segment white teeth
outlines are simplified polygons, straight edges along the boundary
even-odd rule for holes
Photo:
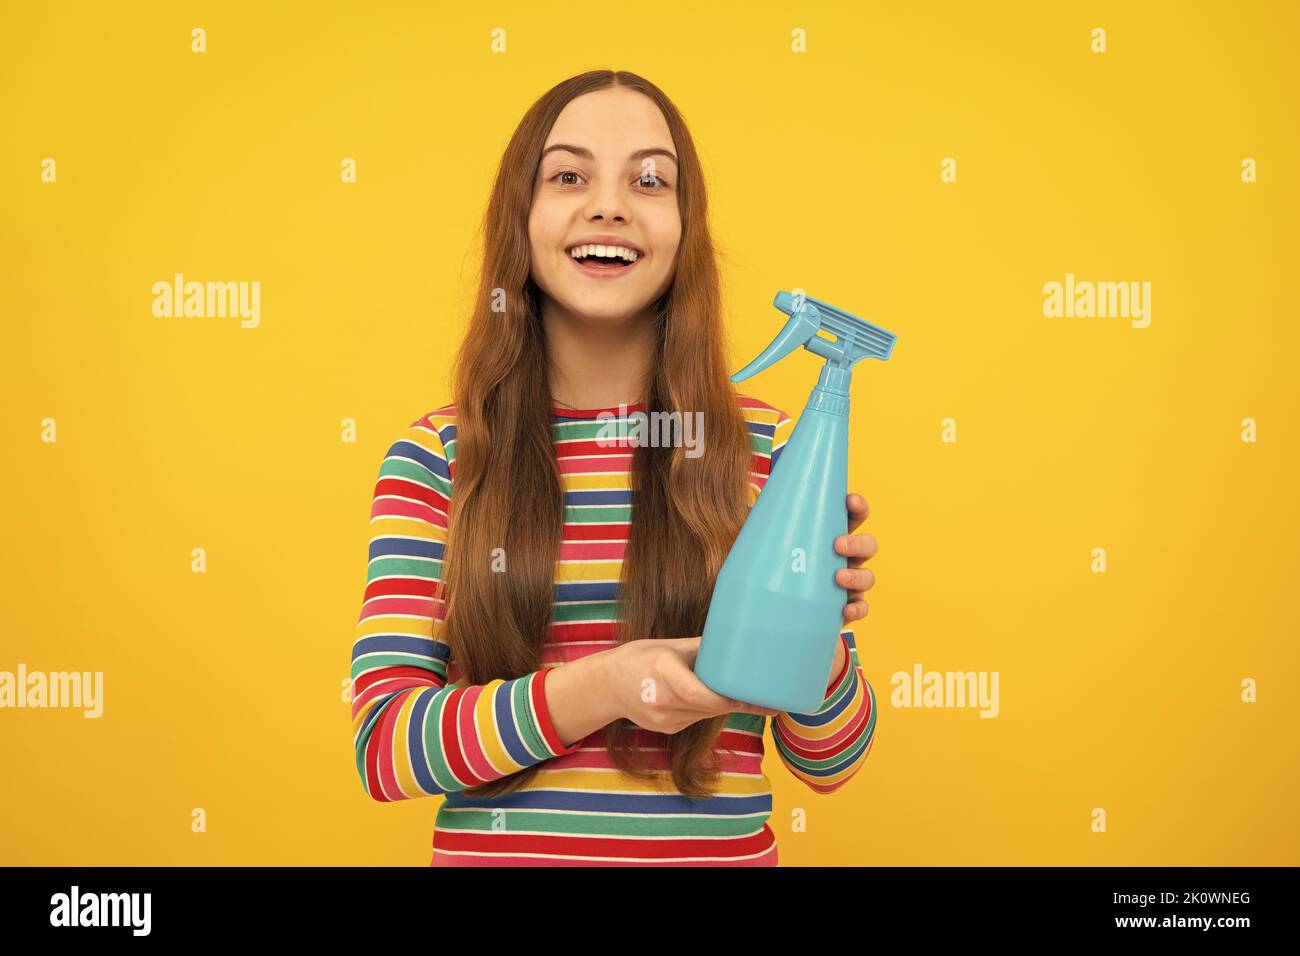
[[[630,263],[636,262],[639,257],[638,253],[629,248],[615,245],[586,244],[573,247],[568,251],[572,258],[579,259],[592,255],[607,257],[619,256]]]

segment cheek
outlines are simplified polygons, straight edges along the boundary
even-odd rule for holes
[[[662,259],[668,263],[674,262],[681,242],[682,232],[680,219],[675,210],[671,214],[666,216],[656,229],[653,240],[656,251],[660,253]]]
[[[558,218],[543,200],[534,203],[530,211],[528,229],[531,250],[535,256],[543,254],[548,248],[552,248],[562,242],[562,235]]]
[[[655,245],[660,261],[659,266],[664,269],[672,269],[675,264],[680,245],[680,235],[670,234]]]

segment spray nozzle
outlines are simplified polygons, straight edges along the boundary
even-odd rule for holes
[[[820,384],[846,395],[852,365],[864,358],[889,359],[896,341],[896,335],[824,302],[801,293],[797,295],[782,291],[777,293],[773,303],[776,308],[790,316],[784,327],[762,353],[742,369],[731,376],[731,382],[739,382],[765,369],[801,346],[827,360]],[[836,339],[830,339],[819,334],[823,330],[834,335]]]

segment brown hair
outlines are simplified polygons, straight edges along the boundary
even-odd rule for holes
[[[682,230],[673,282],[655,305],[658,350],[640,390],[648,410],[702,411],[708,426],[707,452],[688,459],[684,447],[635,447],[631,480],[635,504],[622,571],[618,641],[701,635],[715,578],[747,514],[745,486],[751,467],[750,438],[728,377],[716,254],[708,226],[704,177],[692,140],[678,109],[654,84],[630,72],[597,70],[566,79],[544,94],[527,111],[503,153],[484,218],[483,266],[474,312],[454,364],[453,391],[457,428],[454,481],[444,573],[447,640],[466,680],[472,684],[523,676],[539,668],[539,652],[548,629],[563,520],[563,496],[553,445],[548,352],[540,305],[543,292],[531,281],[528,224],[533,185],[545,140],[562,109],[579,95],[616,85],[639,91],[659,105],[678,154],[678,200]],[[725,714],[702,720],[666,737],[676,789],[694,798],[712,796],[719,776],[712,750],[728,718]],[[648,733],[622,718],[606,727],[606,747],[616,767],[642,780],[661,781],[638,747]],[[473,796],[494,796],[523,788],[541,767],[536,765],[465,792]],[[491,556],[497,547],[508,555],[508,574],[491,573]],[[495,290],[504,290],[506,313],[491,311]]]

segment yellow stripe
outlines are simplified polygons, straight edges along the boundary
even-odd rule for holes
[[[568,474],[562,475],[564,487],[570,490],[607,490],[611,491],[626,490],[630,488],[630,476],[625,472],[621,474],[606,473],[583,475]]]
[[[359,639],[377,634],[398,634],[422,637],[432,637],[438,641],[445,622],[432,619],[422,615],[405,616],[388,614],[373,616],[359,622],[356,628],[356,638]]]
[[[611,561],[595,561],[588,563],[557,562],[555,572],[557,583],[569,583],[599,581],[619,581],[620,569],[620,562],[616,560]]]
[[[504,747],[496,723],[494,708],[497,693],[507,692],[501,689],[506,683],[505,679],[497,678],[487,683],[476,701],[473,718],[479,740],[488,762],[503,775],[522,769],[522,765],[511,759]]]
[[[391,536],[398,536],[446,542],[447,529],[420,518],[386,515],[372,520],[370,530],[372,537]],[[404,557],[399,555],[392,557]]]
[[[774,451],[780,448],[788,442],[796,423],[793,419],[788,418],[783,422],[777,422],[773,436],[773,449]]]
[[[401,702],[401,709],[395,720],[393,738],[394,759],[393,763],[394,775],[402,791],[408,798],[425,794],[419,785],[410,766],[411,758],[409,751],[408,738],[409,726],[413,710],[413,702],[418,691],[405,694]]]
[[[643,794],[659,794],[664,792],[651,783],[638,780],[614,770],[606,771],[579,769],[547,770],[544,763],[536,786],[547,789],[554,788],[585,790],[605,793],[620,792]],[[764,795],[770,791],[770,784],[761,772],[755,776],[730,775],[719,778],[719,794],[734,796]],[[671,781],[666,774],[664,779]]]

